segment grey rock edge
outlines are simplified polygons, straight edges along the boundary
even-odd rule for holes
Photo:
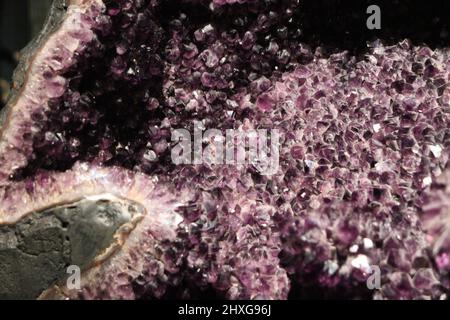
[[[35,53],[48,38],[59,26],[67,10],[67,7],[70,0],[54,0],[45,23],[41,31],[21,52],[21,59],[14,73],[12,89],[5,108],[0,111],[0,129],[1,129],[9,111],[9,106],[13,105],[12,101],[14,101],[19,94],[27,75],[27,71]]]

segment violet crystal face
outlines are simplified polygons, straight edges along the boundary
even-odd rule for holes
[[[56,0],[43,32],[24,50],[9,101],[0,113],[0,299],[148,299],[213,297],[231,299],[343,298],[354,299],[447,299],[450,288],[450,48],[444,45],[431,47],[402,38],[389,45],[380,40],[372,41],[360,51],[317,49],[304,41],[302,0]],[[271,133],[276,149],[244,163],[198,161],[198,151],[211,150],[216,155],[237,141],[237,132],[263,132]],[[180,145],[173,132],[202,133],[214,128],[215,137],[201,136],[182,164],[173,160]],[[67,270],[75,266],[82,271],[78,287],[69,286]]]

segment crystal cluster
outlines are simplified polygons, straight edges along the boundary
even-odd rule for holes
[[[73,298],[197,298],[210,292],[231,299],[275,299],[321,297],[392,299],[446,299],[449,289],[450,253],[449,214],[450,72],[449,49],[414,45],[406,40],[389,47],[378,40],[369,45],[364,55],[357,57],[346,52],[326,53],[320,48],[314,50],[302,42],[299,1],[193,1],[104,0],[104,4],[93,0],[69,10],[86,10],[78,19],[79,32],[72,36],[89,35],[88,42],[69,39],[64,43],[47,41],[53,52],[70,45],[74,49],[50,61],[60,61],[60,69],[43,60],[55,73],[34,71],[46,97],[22,95],[4,128],[0,148],[2,183],[0,212],[11,219],[55,202],[68,193],[72,199],[77,195],[103,193],[110,188],[120,195],[142,203],[150,215],[141,222],[118,254],[88,274],[81,292],[63,294]],[[192,132],[196,120],[206,129],[276,129],[281,132],[279,173],[263,176],[254,165],[175,165],[171,160],[171,132],[182,127]],[[375,265],[381,270],[380,288],[373,290],[366,285]],[[63,27],[55,34],[65,38]]]

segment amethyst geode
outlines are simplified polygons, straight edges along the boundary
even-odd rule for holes
[[[10,100],[1,115],[0,168],[0,257],[0,297],[112,299],[163,298],[190,298],[211,295],[233,299],[275,299],[321,297],[392,299],[446,299],[450,288],[450,125],[450,49],[416,46],[405,40],[390,47],[373,41],[361,57],[344,52],[328,54],[320,49],[313,50],[301,41],[300,0],[265,1],[57,0],[42,35],[25,51]],[[262,175],[254,165],[175,165],[171,159],[171,132],[181,128],[192,132],[195,121],[201,121],[203,127],[221,130],[277,129],[280,133],[280,170],[273,175]],[[83,268],[81,290],[70,290],[64,285],[65,268],[73,263]],[[380,271],[380,288],[369,288],[366,283],[376,265]],[[25,275],[30,289],[12,290]]]

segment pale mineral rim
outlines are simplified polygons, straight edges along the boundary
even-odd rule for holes
[[[0,186],[6,184],[11,174],[18,168],[25,166],[32,151],[32,141],[35,134],[40,131],[39,124],[31,117],[45,117],[45,113],[48,109],[49,99],[60,97],[64,93],[66,86],[66,79],[60,75],[62,71],[75,63],[77,54],[81,54],[96,38],[93,28],[99,16],[105,8],[101,0],[70,0],[67,4],[67,11],[55,30],[45,39],[39,39],[45,43],[28,57],[25,63],[26,73],[18,92],[8,103],[0,118],[0,158]]]

